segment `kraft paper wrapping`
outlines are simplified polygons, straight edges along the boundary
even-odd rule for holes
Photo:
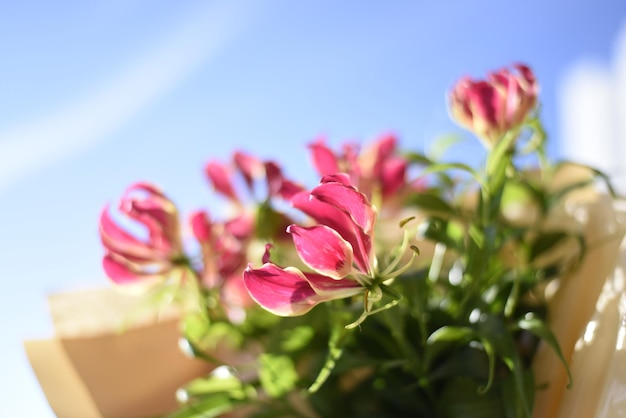
[[[589,251],[581,266],[572,274],[562,279],[558,289],[549,303],[549,324],[558,340],[565,358],[569,363],[573,381],[571,388],[567,388],[568,379],[565,369],[552,349],[545,344],[540,347],[533,365],[537,385],[547,384],[546,388],[536,393],[533,418],[553,417],[558,418],[610,418],[626,416],[626,407],[621,415],[600,412],[602,404],[607,397],[607,388],[614,387],[615,377],[614,370],[626,368],[624,355],[617,349],[618,335],[624,315],[623,309],[624,287],[624,270],[626,266],[626,244],[623,240],[626,223],[624,218],[626,213],[623,201],[614,201],[609,196],[588,190],[577,195],[569,202],[571,210],[582,216],[584,228],[583,232],[589,243],[597,243]]]
[[[158,416],[173,411],[177,406],[175,395],[177,389],[189,381],[210,371],[210,365],[184,356],[178,347],[179,332],[177,314],[174,310],[156,312],[152,310],[133,317],[133,323],[121,333],[120,326],[140,299],[119,294],[112,288],[50,295],[48,300],[56,335],[51,339],[27,341],[24,344],[29,360],[52,410],[61,418],[130,418]]]

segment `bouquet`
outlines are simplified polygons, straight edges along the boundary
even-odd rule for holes
[[[607,177],[598,170],[571,162],[551,162],[545,152],[546,137],[538,114],[539,86],[530,67],[517,65],[491,73],[486,80],[460,79],[449,94],[450,115],[479,139],[485,148],[484,163],[477,167],[445,159],[445,153],[402,150],[395,135],[384,135],[364,147],[350,142],[335,150],[320,138],[307,146],[320,182],[312,187],[289,178],[277,163],[237,150],[229,162],[210,160],[203,171],[215,192],[223,197],[229,210],[220,216],[200,209],[183,218],[168,194],[147,181],[131,185],[123,194],[117,211],[105,206],[100,219],[104,270],[117,288],[141,292],[147,304],[161,308],[174,304],[180,311],[180,347],[186,355],[206,362],[212,371],[182,386],[176,393],[180,407],[168,417],[508,417],[552,416],[567,387],[582,385],[570,373],[575,343],[590,318],[606,276],[614,269],[623,232],[612,205],[613,192]],[[604,256],[590,268],[600,276],[593,285],[588,274],[577,282],[578,272],[589,270],[588,259],[600,251]],[[565,308],[581,311],[581,319],[571,324],[560,316]],[[578,307],[568,305],[574,297]]]

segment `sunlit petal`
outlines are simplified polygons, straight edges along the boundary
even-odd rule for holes
[[[352,269],[353,255],[352,247],[349,242],[343,239],[339,233],[325,225],[314,226],[306,228],[295,225],[291,225],[287,230],[292,236],[298,253],[303,262],[312,269],[319,273],[330,277],[334,279],[340,279],[349,274]]]
[[[324,299],[319,297],[306,279],[303,273],[294,268],[283,269],[271,263],[266,263],[261,268],[255,269],[248,266],[244,272],[243,277],[246,288],[254,300],[265,309],[279,316],[295,316],[302,315],[311,310],[315,305]]]

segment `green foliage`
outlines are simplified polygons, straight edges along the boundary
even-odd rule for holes
[[[262,387],[269,396],[277,398],[286,394],[294,388],[298,379],[298,375],[295,369],[294,363],[290,357],[286,355],[276,355],[268,353],[263,353],[259,358],[259,376]]]

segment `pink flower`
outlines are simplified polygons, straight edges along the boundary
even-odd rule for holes
[[[200,245],[202,252],[203,265],[202,272],[202,280],[206,287],[210,288],[220,286],[226,278],[241,272],[246,264],[246,252],[247,242],[252,236],[254,232],[254,222],[248,214],[243,214],[228,222],[221,223],[213,222],[205,211],[195,211],[190,217],[192,232]]]
[[[405,159],[399,156],[397,150],[397,140],[394,135],[388,134],[381,137],[368,147],[361,151],[356,144],[343,144],[343,153],[336,153],[328,147],[323,139],[319,139],[309,145],[314,165],[321,176],[331,175],[341,172],[348,174],[352,183],[371,200],[375,193],[379,193],[384,197],[392,196],[407,185],[406,174],[408,163]]]
[[[347,176],[339,174],[323,178],[320,184],[311,191],[297,194],[292,200],[294,205],[317,221],[317,225],[306,227],[294,225],[289,226],[288,231],[292,236],[299,258],[314,272],[304,272],[294,267],[282,268],[270,262],[257,269],[248,266],[244,273],[244,282],[252,298],[267,310],[281,316],[301,315],[309,311],[313,306],[324,301],[352,296],[363,292],[365,287],[375,284],[376,271],[372,258],[372,235],[376,214],[366,197],[351,185]]]
[[[514,71],[503,69],[489,74],[487,80],[474,81],[468,77],[463,78],[456,83],[450,95],[450,107],[453,118],[462,126],[478,135],[489,149],[499,141],[506,132],[521,125],[530,111],[536,106],[539,88],[532,70],[525,65],[517,64]]]
[[[272,161],[263,161],[249,154],[238,151],[233,154],[232,164],[227,164],[217,161],[209,161],[205,167],[205,174],[215,190],[233,202],[239,205],[243,203],[242,199],[235,186],[237,173],[242,177],[250,194],[254,195],[255,191],[255,186],[258,180],[265,180],[265,185],[267,197],[261,201],[274,197],[280,197],[287,200],[294,194],[305,189],[296,183],[288,179],[283,175],[282,170],[278,164]]]
[[[137,234],[128,232],[111,217],[108,204],[101,213],[99,231],[105,250],[103,261],[104,270],[113,281],[119,284],[133,283],[139,280],[162,278],[174,268],[186,263],[181,241],[177,209],[170,199],[155,186],[147,183],[136,183],[127,188],[120,201],[119,211],[144,231]]]

